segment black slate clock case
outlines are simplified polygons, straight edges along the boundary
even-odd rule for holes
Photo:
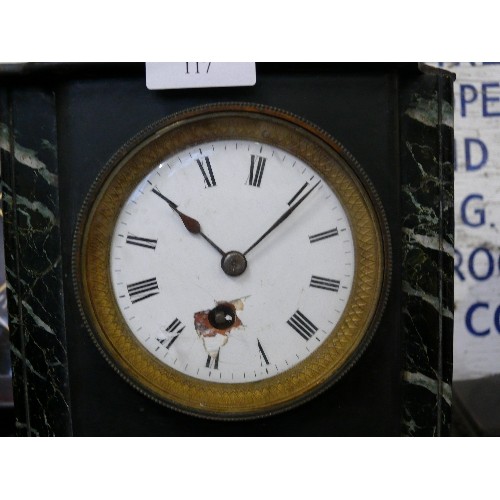
[[[12,351],[17,430],[20,435],[164,435],[168,436],[327,435],[436,435],[449,433],[451,395],[453,262],[449,249],[453,243],[452,77],[448,74],[413,64],[257,64],[257,84],[252,87],[150,91],[145,86],[144,64],[48,65],[1,66],[0,71],[0,119],[4,141],[1,152]],[[71,277],[71,254],[76,221],[85,196],[99,171],[125,142],[156,120],[190,107],[219,102],[243,102],[263,104],[284,109],[318,125],[341,142],[361,164],[374,186],[385,209],[392,243],[392,276],[389,299],[376,334],[354,367],[338,382],[312,400],[288,412],[248,421],[216,421],[185,415],[154,402],[131,387],[104,361],[81,321]]]

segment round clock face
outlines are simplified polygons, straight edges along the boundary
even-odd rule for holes
[[[199,108],[167,119],[144,132],[110,161],[90,192],[76,241],[75,274],[84,317],[105,356],[134,386],[167,405],[198,415],[225,418],[251,417],[283,410],[310,398],[341,376],[352,365],[369,340],[383,308],[388,272],[388,253],[381,210],[356,163],[337,143],[316,128],[288,114],[263,107],[230,105]]]
[[[321,176],[299,158],[275,146],[253,141],[232,139],[197,144],[163,160],[136,187],[120,212],[112,236],[110,261],[113,290],[120,312],[134,336],[157,359],[181,373],[203,380],[228,383],[241,383],[269,378],[294,366],[315,351],[338,323],[350,296],[355,268],[353,236],[347,215],[334,192]],[[184,226],[181,213],[197,220],[201,230],[218,248]],[[226,267],[229,252],[246,267],[240,274],[228,273]],[[253,247],[255,242],[287,212],[289,216]],[[217,313],[223,322],[217,324]]]

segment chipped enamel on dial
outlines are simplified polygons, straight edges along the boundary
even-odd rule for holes
[[[223,383],[242,383],[265,379],[283,372],[304,360],[329,336],[342,316],[352,289],[355,261],[353,238],[348,218],[336,195],[318,174],[298,158],[276,147],[256,142],[231,140],[206,143],[183,151],[157,165],[132,193],[120,213],[113,233],[110,259],[112,284],[117,304],[129,329],[143,347],[163,363],[183,374],[202,380]],[[221,253],[199,234],[189,232],[180,217],[164,198],[175,204],[178,210],[199,222],[202,232],[224,252],[244,253],[292,206],[320,182],[290,215],[245,255],[247,267],[239,276],[229,276],[221,266]]]

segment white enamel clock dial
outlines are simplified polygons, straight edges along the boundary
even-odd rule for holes
[[[161,362],[184,374],[198,379],[220,383],[243,383],[265,379],[286,371],[312,354],[331,333],[341,318],[351,293],[355,268],[355,249],[349,219],[337,195],[317,172],[296,156],[270,144],[245,140],[220,140],[195,145],[164,159],[135,188],[120,212],[112,235],[110,265],[113,293],[127,326],[142,346]],[[227,273],[222,262],[231,251],[236,262],[246,267],[236,275]],[[189,231],[184,216],[196,220],[202,233]],[[259,241],[262,236],[285,214],[289,215]]]
[[[240,103],[203,106],[187,110],[150,126],[120,149],[97,176],[84,205],[75,238],[74,259],[75,287],[85,322],[101,353],[132,386],[164,405],[195,415],[221,419],[252,418],[282,411],[307,401],[338,380],[357,360],[372,337],[383,310],[389,279],[388,249],[383,212],[370,183],[355,160],[334,139],[311,124],[278,109]]]

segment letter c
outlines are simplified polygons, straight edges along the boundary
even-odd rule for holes
[[[475,330],[472,324],[472,315],[477,309],[482,308],[489,309],[489,304],[482,302],[478,302],[471,305],[467,311],[465,319],[466,326],[469,332],[474,335],[479,336],[484,336],[489,334],[490,330],[489,328],[485,330],[479,331]]]

